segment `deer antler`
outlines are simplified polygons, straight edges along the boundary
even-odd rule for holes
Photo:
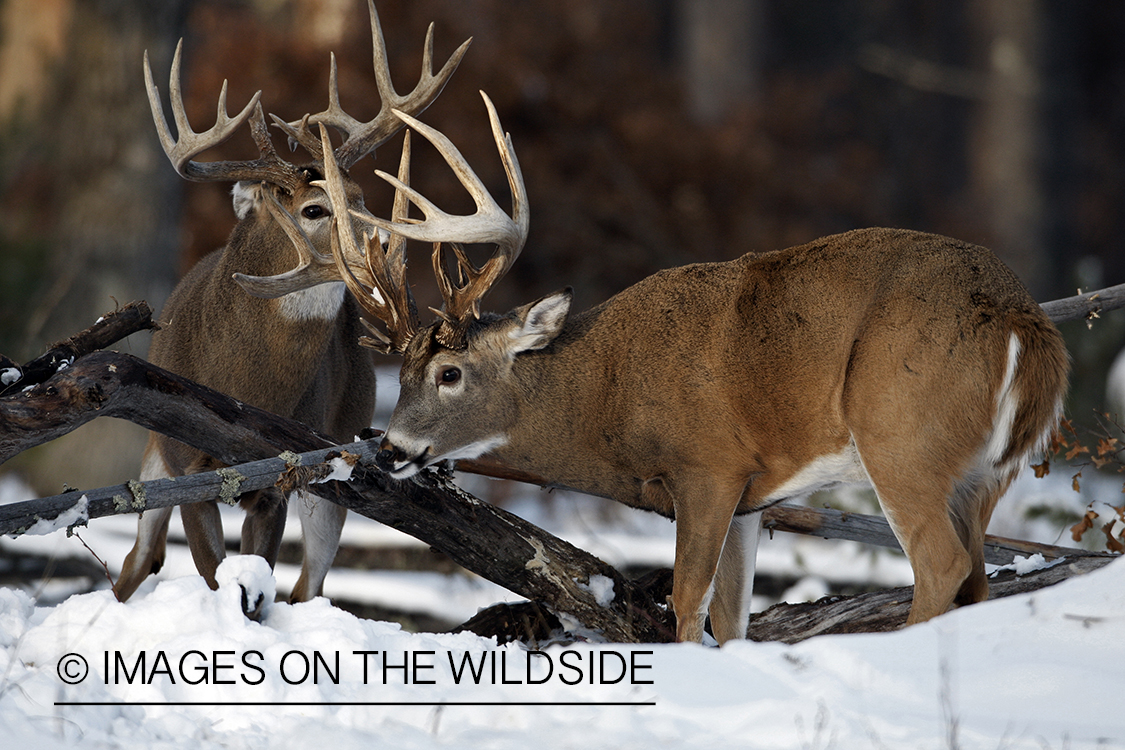
[[[415,115],[421,114],[438,96],[458,66],[472,40],[468,39],[453,53],[437,74],[433,74],[433,23],[429,26],[424,45],[421,77],[415,88],[407,95],[400,95],[395,91],[390,74],[386,48],[380,23],[372,0],[368,0],[373,46],[373,64],[377,88],[381,101],[381,110],[371,121],[363,123],[346,113],[340,106],[335,55],[331,55],[328,108],[322,112],[307,116],[289,124],[273,116],[275,124],[321,161],[328,150],[311,131],[310,125],[329,125],[344,134],[346,141],[335,150],[335,158],[340,168],[345,171],[391,137],[404,125],[394,113],[396,109]]]
[[[170,75],[169,96],[178,136],[173,139],[165,117],[159,91],[153,80],[147,52],[143,55],[146,87],[153,117],[163,149],[178,173],[184,178],[195,181],[237,181],[242,180],[265,181],[291,190],[300,184],[298,168],[278,157],[270,140],[260,104],[261,91],[255,93],[248,104],[234,117],[229,116],[226,109],[227,82],[224,81],[218,100],[216,124],[200,134],[192,130],[185,111],[180,80],[182,40],[177,44]],[[193,157],[228,140],[241,125],[248,121],[251,125],[251,133],[260,154],[260,159],[249,161],[195,162]]]
[[[494,106],[486,94],[481,93],[488,111],[493,134],[512,192],[513,209],[511,217],[501,209],[459,151],[446,136],[403,112],[395,112],[399,117],[433,144],[443,156],[474,200],[477,210],[472,215],[454,216],[443,211],[403,181],[377,170],[376,174],[394,186],[423,211],[425,219],[419,222],[387,221],[377,218],[368,220],[382,229],[412,239],[435,243],[433,258],[434,271],[445,303],[443,311],[438,311],[443,320],[438,339],[445,345],[457,346],[465,327],[480,314],[480,300],[507,271],[518,256],[526,240],[529,227],[529,210],[525,186],[509,135],[503,132]],[[495,243],[498,249],[482,267],[478,268],[469,260],[459,243]],[[452,280],[442,260],[441,243],[452,243],[458,269],[458,281]]]
[[[279,202],[272,190],[262,190],[267,210],[289,238],[298,255],[298,265],[287,272],[273,276],[255,276],[238,273],[233,274],[234,280],[248,293],[260,298],[273,299],[320,284],[339,281],[337,266],[333,258],[319,252],[296,220]]]
[[[406,279],[406,237],[391,233],[385,254],[376,236],[364,238],[362,251],[350,219],[341,170],[331,150],[326,128],[321,127],[321,135],[324,151],[328,155],[324,162],[325,180],[313,183],[325,189],[334,213],[334,227],[332,249],[338,274],[364,309],[384,322],[387,328],[386,335],[365,321],[362,321],[375,338],[362,337],[360,342],[385,354],[404,351],[417,331],[419,324],[416,307]],[[405,186],[409,181],[411,148],[410,135],[408,130],[403,142],[398,180]],[[408,199],[401,189],[396,191],[392,212],[392,222],[407,222]],[[352,210],[350,215],[374,224],[371,216]]]

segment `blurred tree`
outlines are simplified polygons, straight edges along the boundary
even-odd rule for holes
[[[28,360],[50,343],[88,326],[102,313],[134,299],[146,299],[157,308],[175,283],[180,185],[155,139],[141,72],[142,54],[149,49],[158,70],[166,70],[187,3],[177,0],[155,4],[137,0],[6,0],[0,11],[0,191],[0,242],[4,249],[2,272],[24,281],[2,301],[4,318],[3,347],[15,359]],[[98,424],[44,450],[56,491],[60,481],[120,481],[123,466],[139,465],[138,430]],[[57,458],[67,454],[67,464],[88,466],[77,478],[59,473]],[[139,355],[147,349],[147,337],[124,345]],[[37,276],[27,268],[45,270]]]
[[[743,105],[755,98],[760,83],[762,0],[677,0],[677,13],[683,69],[692,118],[701,124],[714,125],[725,119],[736,106]]]

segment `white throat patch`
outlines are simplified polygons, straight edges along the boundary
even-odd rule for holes
[[[337,315],[343,302],[346,291],[344,282],[330,282],[287,294],[277,299],[278,312],[282,317],[295,322],[302,322],[316,320],[331,320]]]

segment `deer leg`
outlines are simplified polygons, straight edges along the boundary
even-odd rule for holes
[[[744,483],[737,486],[724,488],[713,478],[709,477],[694,481],[679,482],[668,488],[672,495],[676,521],[676,541],[672,601],[677,623],[677,642],[702,642],[705,618],[715,590],[715,576],[718,564]]]
[[[301,522],[304,551],[301,574],[290,596],[290,602],[308,601],[323,594],[323,582],[335,558],[343,525],[346,517],[347,509],[325,499],[301,491],[298,495],[298,511]]]
[[[215,575],[218,566],[225,557],[225,549],[220,512],[215,500],[183,504],[180,508],[187,542],[198,572],[202,575],[212,589],[217,590],[218,586]]]
[[[174,507],[165,507],[142,512],[138,519],[138,534],[135,544],[123,562],[121,572],[113,587],[116,598],[123,602],[128,600],[148,575],[158,572],[166,559],[166,541],[169,523]],[[169,477],[170,473],[151,436],[143,457],[140,481]]]
[[[757,512],[735,516],[730,524],[719,560],[714,580],[714,595],[709,609],[712,632],[720,645],[729,640],[745,638],[750,612],[751,597],[762,514]]]
[[[991,516],[997,502],[1012,481],[1013,475],[997,476],[987,474],[974,476],[971,481],[964,481],[958,484],[953,496],[953,515],[964,545],[972,560],[972,569],[955,597],[955,603],[959,606],[976,603],[988,599],[989,589],[983,552],[984,538]]]
[[[952,490],[952,480],[941,473],[922,469],[926,461],[901,461],[913,468],[906,472],[894,464],[887,466],[880,462],[866,459],[861,441],[857,435],[856,443],[875,490],[879,503],[911,565],[915,580],[912,604],[906,625],[922,622],[947,612],[973,568],[973,559],[966,548],[950,515],[947,492]]]
[[[166,555],[166,540],[169,522],[174,508],[170,506],[146,511],[138,518],[138,533],[136,542],[123,563],[121,572],[113,587],[116,598],[122,602],[127,601],[144,580],[151,574],[158,572],[162,566]]]
[[[287,499],[281,491],[275,488],[271,488],[241,496],[240,506],[246,513],[242,528],[240,547],[240,554],[253,554],[264,558],[273,569],[279,553],[286,521],[287,507]]]
[[[983,353],[964,360],[927,357],[934,344],[925,334],[901,323],[911,319],[909,309],[888,312],[869,323],[863,339],[855,344],[843,396],[844,415],[861,460],[885,514],[912,567],[915,580],[913,599],[907,625],[918,623],[945,613],[953,604],[977,562],[966,544],[981,548],[977,491],[959,492],[992,471],[979,465],[983,439],[993,427],[996,401],[988,386],[995,374],[993,365]],[[973,597],[986,582],[980,576],[968,586]],[[934,401],[954,405],[952,409],[938,408]],[[964,352],[979,351],[975,343]],[[983,558],[978,561],[983,575]]]

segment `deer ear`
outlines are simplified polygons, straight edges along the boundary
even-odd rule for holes
[[[243,220],[254,208],[260,199],[260,183],[252,181],[239,181],[234,184],[231,191],[234,210],[238,219]]]
[[[548,345],[561,331],[566,319],[572,299],[572,291],[569,287],[514,311],[515,324],[507,333],[512,342],[510,352],[513,356],[521,352],[541,349]]]

